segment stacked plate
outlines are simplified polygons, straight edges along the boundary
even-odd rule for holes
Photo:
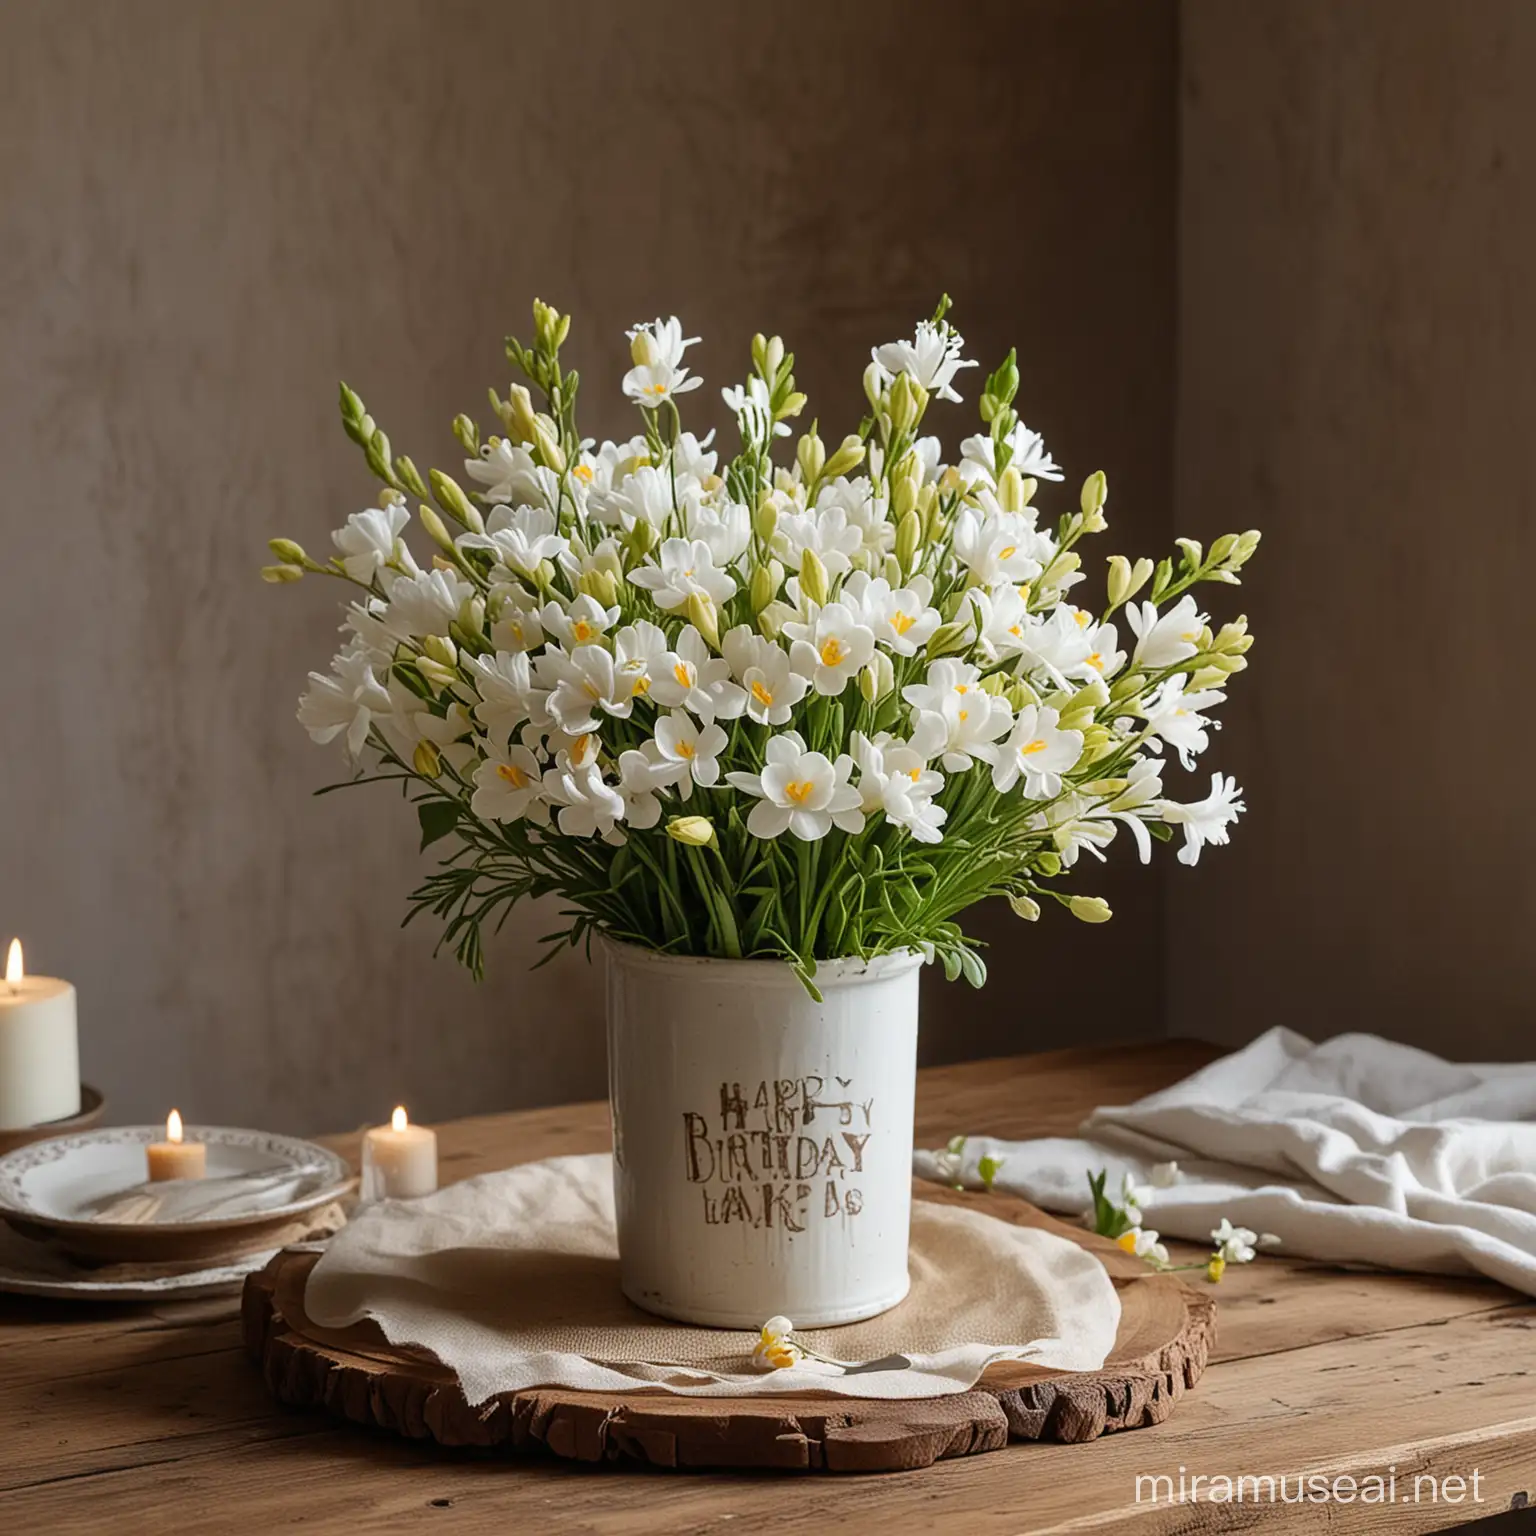
[[[206,1178],[148,1184],[145,1146],[164,1137],[163,1126],[139,1126],[94,1131],[33,1143],[0,1158],[0,1239],[0,1291],[49,1296],[136,1300],[203,1295],[233,1288],[280,1247],[333,1231],[342,1218],[335,1208],[355,1183],[346,1161],[312,1142],[257,1131],[211,1127],[189,1128],[188,1135],[207,1147]]]

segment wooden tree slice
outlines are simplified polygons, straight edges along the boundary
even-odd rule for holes
[[[1203,1371],[1215,1334],[1215,1301],[1172,1275],[1158,1274],[1108,1241],[1063,1223],[1014,1198],[952,1191],[919,1182],[917,1198],[968,1205],[1015,1224],[1044,1227],[1098,1253],[1118,1289],[1123,1312],[1115,1347],[1101,1371],[1070,1374],[1012,1362],[991,1367],[971,1392],[927,1400],[850,1399],[812,1393],[744,1398],[686,1398],[654,1390],[611,1394],[542,1387],[502,1394],[477,1407],[468,1406],[453,1374],[425,1351],[389,1344],[371,1322],[331,1331],[309,1321],[303,1309],[304,1284],[319,1255],[288,1250],[246,1281],[242,1311],[245,1343],[278,1401],[296,1407],[317,1407],[347,1420],[448,1446],[516,1453],[545,1452],[584,1462],[628,1458],[664,1467],[761,1468],[861,1472],[920,1469],[940,1459],[1000,1449],[1010,1438],[1078,1442],[1162,1422]]]

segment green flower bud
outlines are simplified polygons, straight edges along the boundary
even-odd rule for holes
[[[786,397],[775,412],[775,421],[799,416],[809,398],[802,392],[793,392]]]
[[[1198,691],[1214,687],[1224,687],[1227,680],[1227,673],[1218,667],[1208,666],[1198,669],[1189,676],[1188,691]]]
[[[904,437],[917,420],[917,407],[913,392],[913,385],[909,375],[901,372],[890,389],[888,412],[892,438]]]
[[[827,603],[829,589],[827,572],[823,563],[813,550],[806,550],[798,572],[801,591],[812,601],[820,605]]]
[[[434,635],[425,637],[422,643],[422,653],[446,667],[456,667],[458,658],[456,648],[451,640],[444,637]]]
[[[1008,686],[1003,695],[1016,713],[1027,706],[1038,706],[1041,702],[1037,693],[1025,680],[1017,679]]]
[[[1210,559],[1217,564],[1224,564],[1237,548],[1238,536],[1230,533],[1221,536],[1213,542],[1210,551]]]
[[[910,510],[903,515],[898,523],[895,542],[895,555],[905,573],[910,573],[915,567],[915,558],[921,541],[922,521],[915,510]]]
[[[1077,895],[1070,898],[1069,909],[1073,916],[1086,923],[1095,924],[1106,922],[1112,917],[1111,909],[1103,898]]]
[[[999,672],[993,672],[981,679],[979,686],[982,691],[993,697],[1001,697],[1006,693],[1010,680],[1006,674]]]
[[[757,537],[765,543],[772,539],[777,529],[778,515],[776,504],[771,494],[765,494],[753,514],[753,530]]]
[[[862,463],[866,454],[865,446],[857,436],[850,434],[844,438],[840,446],[827,461],[823,469],[823,478],[834,479],[848,474]]]
[[[286,584],[301,580],[304,574],[302,567],[293,564],[284,563],[261,567],[261,577],[263,581],[272,584]]]
[[[481,525],[476,531],[483,531],[483,523],[477,510],[454,479],[436,468],[429,470],[429,477],[433,496],[445,511],[466,526],[470,526],[472,521]]]
[[[797,446],[797,460],[803,479],[807,485],[814,485],[820,478],[825,467],[827,457],[824,445],[818,435],[813,424],[812,430],[801,438]]]
[[[671,817],[667,823],[666,830],[669,837],[687,846],[696,847],[711,847],[716,841],[714,826],[709,818],[697,815]]]
[[[596,568],[582,572],[576,583],[578,591],[590,596],[605,607],[612,607],[618,602],[618,583],[610,570]]]
[[[418,513],[419,520],[425,532],[438,546],[451,555],[456,555],[457,551],[450,533],[440,515],[430,506],[424,503],[419,506]]]
[[[457,670],[439,662],[426,654],[416,659],[416,668],[427,681],[439,689],[460,681]]]
[[[442,767],[441,756],[435,744],[428,740],[422,740],[415,747],[412,760],[415,770],[424,777],[434,778],[438,776]]]
[[[471,418],[465,414],[461,413],[453,419],[452,430],[456,439],[469,455],[479,455],[479,436],[477,427]]]
[[[686,609],[688,618],[711,648],[718,651],[720,642],[717,611],[713,600],[706,594],[695,591],[689,595]]]
[[[751,578],[749,595],[753,613],[759,615],[773,599],[777,590],[769,567],[759,565],[754,570]]]
[[[997,490],[998,501],[1005,511],[1014,512],[1021,512],[1025,505],[1023,478],[1015,467],[1010,465],[998,479]]]
[[[785,345],[781,337],[775,335],[768,340],[763,350],[763,371],[766,379],[771,384],[776,382],[778,373],[783,363],[785,355]]]
[[[638,367],[649,367],[655,362],[657,354],[654,340],[649,331],[644,329],[638,329],[630,339],[630,353],[633,364]]]
[[[932,660],[947,654],[952,654],[966,649],[969,642],[969,626],[952,622],[940,626],[929,641],[926,651],[928,659]]]
[[[1121,606],[1127,599],[1131,590],[1132,568],[1126,557],[1119,555],[1108,557],[1109,571],[1107,582],[1107,594],[1109,603],[1112,608]]]
[[[1008,902],[1014,914],[1024,920],[1033,922],[1038,920],[1041,910],[1039,904],[1027,895],[1015,894],[1008,897]]]
[[[1061,872],[1062,864],[1060,857],[1054,852],[1047,850],[1036,856],[1035,863],[1036,867],[1042,876],[1048,877],[1054,877]]]
[[[557,475],[563,473],[566,467],[566,459],[557,439],[557,434],[553,424],[543,417],[538,417],[535,422],[533,436],[536,457]]]
[[[1080,495],[1080,508],[1085,521],[1091,525],[1097,515],[1101,513],[1107,502],[1107,482],[1105,474],[1101,471],[1095,471],[1084,480]]]
[[[479,637],[485,633],[486,603],[483,597],[476,595],[465,599],[461,604],[458,617],[460,627],[467,635]]]
[[[1065,579],[1079,568],[1081,563],[1080,556],[1074,551],[1068,551],[1058,555],[1039,579],[1039,587],[1043,589],[1058,587]]]
[[[310,564],[308,556],[301,546],[292,540],[284,538],[274,538],[269,541],[269,548],[273,555],[282,563],[305,567]]]
[[[623,541],[629,546],[633,558],[638,561],[644,558],[659,542],[659,535],[653,525],[641,517],[637,519]]]
[[[865,369],[862,382],[864,391],[872,412],[878,415],[881,407],[881,391],[882,369],[872,360]]]
[[[524,385],[512,384],[509,388],[508,398],[505,404],[505,422],[508,431],[518,443],[528,444],[534,440],[536,423],[536,417],[530,393]]]

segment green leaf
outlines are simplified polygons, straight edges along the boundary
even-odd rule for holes
[[[456,802],[444,799],[429,799],[419,803],[417,809],[422,836],[420,847],[424,849],[453,831],[459,819],[460,807]]]

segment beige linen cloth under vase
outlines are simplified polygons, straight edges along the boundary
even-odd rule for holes
[[[477,1177],[416,1201],[385,1201],[365,1208],[333,1241],[309,1277],[304,1308],[314,1323],[337,1329],[371,1317],[391,1342],[425,1347],[456,1373],[469,1403],[536,1385],[627,1392],[647,1388],[702,1397],[812,1391],[871,1398],[924,1398],[963,1392],[996,1360],[1019,1360],[1063,1370],[1097,1370],[1113,1346],[1121,1311],[1116,1292],[1099,1259],[1076,1244],[1039,1229],[1017,1227],[963,1207],[914,1202],[911,1250],[912,1293],[896,1310],[862,1323],[804,1333],[807,1343],[845,1366],[808,1359],[792,1369],[756,1374],[750,1367],[753,1333],[690,1327],[649,1316],[620,1293],[610,1159],[606,1154],[552,1159]]]

